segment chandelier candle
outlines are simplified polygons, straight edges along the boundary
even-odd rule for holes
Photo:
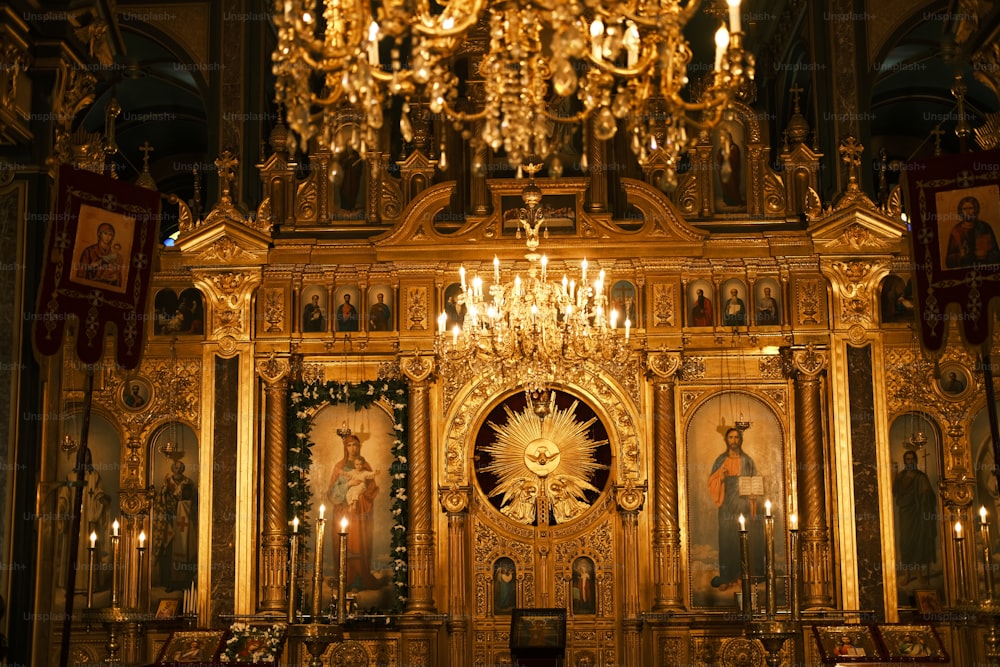
[[[321,504],[319,510],[319,517],[317,521],[315,551],[314,582],[312,608],[312,622],[317,624],[319,617],[321,604],[323,577],[322,578],[323,549],[325,522],[324,516],[325,512],[325,505]]]

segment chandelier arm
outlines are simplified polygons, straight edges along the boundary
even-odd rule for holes
[[[595,66],[603,72],[626,78],[634,78],[644,73],[658,58],[658,54],[652,49],[648,49],[646,53],[631,67],[620,67],[604,59],[595,59],[592,53],[586,53],[585,58],[590,64]]]
[[[472,6],[459,17],[452,17],[445,12],[435,17],[427,11],[422,12],[412,23],[403,24],[416,34],[437,37],[460,37],[479,22],[480,15],[487,4],[487,0],[474,0]],[[442,24],[449,18],[453,18],[455,23],[453,27],[445,29]]]

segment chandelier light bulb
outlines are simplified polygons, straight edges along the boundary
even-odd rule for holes
[[[724,26],[719,28],[715,35],[715,42],[717,47],[715,61],[715,71],[717,72],[721,71],[722,61],[730,40],[730,34]]]

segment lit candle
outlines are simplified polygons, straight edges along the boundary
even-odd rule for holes
[[[980,518],[983,525],[987,524],[987,512],[985,506],[981,506],[979,512]]]
[[[584,258],[581,263],[581,270],[582,268],[581,277],[581,284],[586,283],[587,272],[588,268],[588,261]]]
[[[90,549],[96,549],[96,546],[97,536],[96,532],[92,532],[90,535]]]
[[[321,504],[319,512],[319,518],[317,522],[316,537],[314,575],[313,600],[312,609],[312,622],[317,623],[319,618],[322,594],[322,574],[323,554],[325,521],[324,517],[325,511],[325,505]]]
[[[338,594],[337,621],[341,626],[346,622],[346,579],[347,557],[347,531],[348,521],[345,515],[341,520],[340,525],[339,561]]]
[[[746,520],[742,513],[739,517],[740,529],[739,535],[740,545],[741,583],[742,607],[742,612],[745,620],[748,621],[752,619],[752,600],[751,577],[749,547],[749,537],[746,527]]]
[[[794,513],[790,515],[790,530],[794,531],[798,531],[798,521],[797,514]]]
[[[734,33],[738,33],[741,32],[740,0],[727,0],[729,9],[730,27],[730,31]]]
[[[609,316],[610,328],[614,329],[617,325],[618,313],[616,309],[612,309]]]
[[[601,61],[602,59],[604,28],[604,24],[598,16],[593,22],[590,27],[590,33],[592,41],[592,58],[596,61]]]
[[[962,526],[961,521],[956,521],[954,525],[955,559],[956,568],[957,594],[957,600],[960,602],[968,602],[968,590],[965,572],[964,538],[962,532]]]
[[[722,60],[729,43],[729,34],[725,27],[720,27],[715,36],[715,41],[717,47],[715,61],[715,71],[721,71]]]
[[[500,275],[499,271],[500,263],[498,256],[495,256],[493,261],[494,271],[494,282],[499,284],[500,280]]]
[[[141,550],[145,548],[146,535],[144,531],[141,531],[138,537],[138,548]]]
[[[765,536],[765,588],[767,617],[769,621],[774,619],[776,610],[776,578],[774,556],[774,520],[771,514],[771,504],[769,500],[765,504],[766,513],[764,522]]]
[[[982,505],[979,511],[980,519],[980,529],[981,539],[983,546],[984,572],[986,591],[984,603],[992,604],[994,592],[994,583],[989,526],[985,507]]]
[[[115,520],[112,525],[112,537],[118,537],[119,535],[119,531],[120,525],[118,521],[119,520]]]
[[[441,313],[438,317],[438,321],[439,333],[443,334],[446,332],[447,318],[446,313]]]
[[[464,266],[460,266],[459,272],[460,276],[461,286],[464,290],[466,287],[466,272]]]
[[[548,261],[546,255],[543,255],[540,260],[541,264],[541,278],[543,281],[546,280],[547,269],[547,265]]]
[[[452,331],[453,342],[453,346],[457,346],[458,339],[460,328],[456,323]]]
[[[631,323],[630,319],[626,319],[625,322],[625,340],[628,341],[630,332],[631,324]]]
[[[379,65],[379,45],[378,40],[379,26],[377,22],[373,20],[369,26],[368,37],[369,42],[368,47],[368,56],[369,64],[374,66]]]
[[[623,39],[623,43],[627,52],[627,67],[633,67],[638,62],[639,50],[641,42],[640,35],[637,26],[633,21],[629,20],[627,26]]]
[[[93,580],[95,563],[96,549],[97,533],[92,531],[90,535],[90,547],[88,553],[88,572],[87,595],[87,609],[92,608],[93,598]]]
[[[111,538],[112,554],[111,605],[113,609],[118,609],[118,577],[119,555],[119,531],[120,525],[117,519],[112,523],[112,534]]]
[[[297,516],[292,520],[293,533],[290,539],[290,562],[288,604],[288,608],[287,617],[290,624],[296,622],[296,618],[297,566],[298,536],[299,520]]]

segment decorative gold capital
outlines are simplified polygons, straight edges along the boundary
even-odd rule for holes
[[[681,367],[681,356],[677,353],[670,353],[663,351],[651,353],[647,359],[647,365],[648,369],[653,376],[663,379],[673,379]]]
[[[256,362],[256,371],[265,382],[270,385],[274,385],[286,378],[290,372],[290,365],[287,359],[278,359],[273,351],[266,358]]]
[[[826,367],[829,361],[828,356],[825,352],[817,349],[813,343],[809,343],[805,349],[791,350],[791,370],[796,371],[803,375],[811,377],[818,376]]]
[[[975,497],[975,480],[971,479],[960,479],[956,480],[946,480],[939,483],[939,486],[944,506],[950,510],[959,511],[963,511],[971,505]]]
[[[615,493],[619,511],[630,512],[636,512],[641,509],[645,501],[646,483],[644,482],[639,483],[635,480],[629,478],[622,484],[615,486]]]
[[[401,356],[400,361],[400,368],[406,378],[412,382],[422,382],[428,379],[434,367],[432,359],[429,355],[422,355],[418,350],[411,355],[407,356]]]
[[[466,486],[453,486],[439,489],[439,497],[442,507],[446,512],[454,514],[466,511],[469,504],[470,488]]]

